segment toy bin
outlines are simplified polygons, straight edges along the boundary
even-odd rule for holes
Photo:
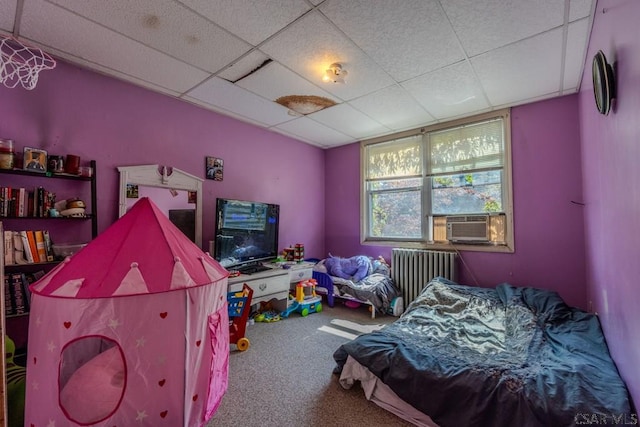
[[[249,340],[245,337],[246,327],[250,310],[251,302],[253,291],[248,285],[244,284],[242,291],[236,292],[229,292],[227,296],[228,304],[228,310],[230,334],[230,344],[236,344],[238,351],[244,351],[248,349],[250,344]]]

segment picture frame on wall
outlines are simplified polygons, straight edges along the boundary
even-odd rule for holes
[[[126,198],[139,198],[138,185],[134,184],[127,184],[126,189]]]
[[[224,163],[223,159],[210,156],[206,156],[205,161],[205,166],[206,178],[211,179],[217,181],[223,181],[223,169]]]
[[[188,191],[187,193],[188,203],[191,204],[197,203],[197,192],[195,191]]]
[[[29,147],[24,147],[23,156],[23,169],[33,172],[43,173],[47,173],[47,151],[40,149],[33,148]]]

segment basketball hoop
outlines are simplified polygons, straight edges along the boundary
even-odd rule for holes
[[[14,88],[20,83],[24,89],[31,90],[35,88],[38,80],[38,75],[40,71],[55,68],[56,62],[53,58],[38,48],[26,46],[21,42],[14,38],[0,35],[0,82],[10,88]]]

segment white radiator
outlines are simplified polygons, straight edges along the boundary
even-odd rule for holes
[[[453,252],[392,248],[391,275],[399,289],[403,292],[404,307],[407,307],[420,293],[425,285],[434,277],[441,276],[452,281],[456,281],[456,254]]]

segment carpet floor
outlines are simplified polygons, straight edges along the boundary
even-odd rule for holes
[[[229,364],[229,382],[228,389],[217,412],[206,426],[347,426],[351,427],[378,426],[410,426],[412,425],[365,399],[362,390],[358,385],[347,391],[339,385],[337,376],[331,373],[335,365],[332,355],[337,348],[360,333],[356,329],[377,328],[394,321],[395,317],[382,315],[372,320],[365,306],[353,310],[337,303],[332,309],[324,304],[324,311],[303,317],[295,313],[277,322],[248,324],[245,337],[250,340],[250,348],[240,353],[232,343]]]

